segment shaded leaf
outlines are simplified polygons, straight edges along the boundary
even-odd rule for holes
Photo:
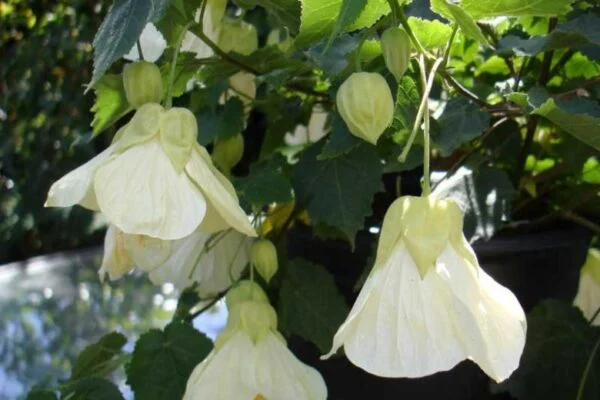
[[[42,389],[32,389],[28,394],[25,400],[58,400],[58,398],[54,391]]]
[[[280,288],[279,296],[278,313],[280,317],[280,324],[283,331],[296,334],[315,344],[322,354],[328,352],[331,347],[333,336],[347,315],[348,309],[343,297],[339,292],[332,275],[320,265],[313,264],[303,259],[294,259],[287,265],[285,277]]]
[[[212,343],[205,335],[195,330],[192,326],[179,322],[171,322],[163,331],[155,329],[151,330],[140,337],[135,346],[131,361],[127,369],[127,381],[135,394],[136,399],[153,400],[163,400],[180,399],[184,394],[186,383],[194,367],[200,363],[209,353],[212,349]]]
[[[107,364],[116,356],[120,354],[123,347],[127,341],[123,334],[116,332],[111,332],[100,339],[96,342],[86,347],[79,355],[72,368],[71,380],[76,380],[82,378],[106,373]]]
[[[90,110],[95,114],[91,124],[93,131],[93,136],[97,135],[120,119],[122,117],[133,110],[127,101],[121,75],[104,75],[101,79],[96,82],[93,88],[96,95],[96,101]]]
[[[243,104],[237,97],[232,97],[223,105],[219,105],[213,110],[210,108],[204,108],[201,112],[196,115],[198,126],[198,140],[200,144],[205,145],[213,141],[217,138],[224,139],[230,138],[243,131],[245,118]]]
[[[440,128],[439,132],[432,136],[432,139],[440,151],[443,156],[447,156],[464,143],[469,141],[479,136],[488,128],[490,121],[489,114],[479,109],[477,105],[462,97],[451,99],[447,105],[443,113],[437,121]]]
[[[342,0],[342,3],[338,17],[327,42],[326,49],[328,50],[334,40],[340,33],[344,29],[349,25],[355,21],[367,5],[367,0]]]
[[[323,145],[319,142],[308,149],[302,154],[298,163],[293,168],[293,185],[297,199],[307,210],[314,221],[321,222],[339,229],[345,234],[349,242],[353,245],[356,232],[363,227],[365,217],[371,213],[371,205],[374,194],[383,189],[381,181],[382,166],[374,146],[362,143],[349,152],[338,157],[324,160],[318,160],[318,156],[322,151]]]
[[[275,158],[267,164],[260,166],[253,166],[248,176],[244,178],[238,178],[235,183],[238,193],[249,201],[254,206],[258,208],[273,203],[281,203],[293,200],[291,183],[277,164],[277,160]]]
[[[592,351],[600,339],[600,328],[590,326],[578,309],[565,302],[554,300],[546,300],[532,310],[527,317],[527,334],[526,343],[519,367],[508,380],[496,386],[494,391],[508,391],[513,396],[519,399],[534,399],[557,400],[569,399],[592,400],[600,398],[600,358],[598,352],[591,362],[585,385],[583,389],[582,397],[577,396],[583,373],[589,361]]]
[[[300,0],[252,0],[252,2],[265,8],[269,12],[284,26],[286,26],[293,35],[297,34],[300,26],[301,4]]]
[[[115,384],[107,380],[97,377],[85,377],[75,382],[68,387],[66,394],[63,398],[65,399],[78,400],[124,400],[123,396]]]
[[[540,16],[549,17],[567,14],[571,9],[570,5],[574,0],[474,0],[460,0],[461,7],[470,14],[473,18],[478,19],[497,16]]]
[[[333,114],[332,121],[332,130],[327,141],[317,159],[320,160],[324,160],[337,157],[346,154],[362,143],[362,141],[353,135],[351,133],[342,119],[338,114]]]
[[[325,39],[307,51],[308,56],[322,69],[330,76],[334,76],[339,74],[347,68],[349,62],[348,57],[350,53],[356,49],[360,40],[358,36],[343,35],[336,38],[328,51],[324,54],[322,53],[326,45]]]
[[[116,60],[129,52],[148,22],[156,22],[160,19],[168,4],[168,0],[116,0],[109,10],[96,35],[93,42],[94,50],[94,65],[92,79],[90,83],[90,88],[100,79],[112,64]]]
[[[471,16],[460,7],[452,3],[450,3],[445,0],[431,0],[431,4],[432,10],[458,25],[464,34],[474,39],[483,44],[489,44],[487,40]]]

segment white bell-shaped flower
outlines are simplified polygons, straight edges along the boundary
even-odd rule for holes
[[[147,23],[142,32],[139,38],[139,41],[141,46],[144,59],[145,60],[153,63],[157,61],[163,53],[167,46],[166,41],[163,36],[158,30],[155,25],[151,23]],[[140,58],[137,45],[136,43],[124,57],[125,59],[133,61],[138,61]]]
[[[207,0],[205,12],[203,18],[203,33],[213,42],[217,42],[220,34],[220,23],[225,13],[227,2],[226,0]],[[213,50],[197,36],[188,30],[185,35],[181,45],[181,51],[195,53],[197,58],[207,58],[213,56],[214,54]],[[196,22],[199,22],[200,16],[200,9],[198,9],[195,16]]]
[[[479,365],[487,375],[498,382],[504,380],[518,367],[526,337],[526,319],[518,300],[509,290],[499,284],[480,268],[475,255],[462,233],[463,213],[453,201],[407,196],[398,199],[390,206],[384,219],[375,264],[346,320],[336,333],[329,357],[342,346],[350,361],[370,373],[384,377],[420,377],[450,369],[463,360],[470,359]]]
[[[104,255],[100,275],[102,280],[107,273],[112,281],[118,279],[134,267],[148,273],[149,279],[156,285],[171,283],[178,289],[182,290],[195,284],[200,297],[207,297],[223,291],[237,280],[248,263],[251,240],[246,236],[236,231],[230,230],[210,234],[202,232],[195,232],[185,238],[169,241],[142,235],[130,235],[124,233],[114,226],[110,224],[105,239]]]
[[[93,210],[100,210],[113,225],[126,234],[143,235],[166,240],[180,239],[198,230],[209,233],[231,228],[250,236],[256,235],[239,203],[232,185],[214,166],[206,150],[196,142],[197,132],[197,121],[189,110],[181,108],[163,109],[159,104],[149,103],[139,108],[129,123],[120,129],[110,147],[87,163],[66,175],[51,186],[45,206],[66,207],[78,204]]]
[[[188,380],[183,400],[198,400],[202,399],[221,400],[253,400],[257,399],[290,400],[323,400],[327,398],[327,389],[321,375],[313,368],[300,362],[288,349],[284,340],[277,330],[277,316],[261,288],[253,282],[244,281],[228,293],[227,302],[229,313],[227,325],[224,331],[217,337],[214,350],[194,370]]]
[[[574,300],[574,305],[580,309],[588,320],[590,320],[594,326],[600,326],[600,315],[596,315],[600,307],[600,249],[590,248],[585,263],[581,269],[580,274],[579,286],[577,294]]]

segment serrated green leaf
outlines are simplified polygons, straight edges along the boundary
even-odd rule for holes
[[[600,356],[597,352],[595,358],[590,360],[591,353],[600,339],[600,328],[590,326],[579,310],[565,302],[554,300],[546,300],[534,308],[527,316],[527,335],[525,348],[518,368],[507,381],[495,386],[494,392],[507,391],[517,399],[527,399],[561,400],[568,399],[593,400],[600,398]],[[584,370],[590,361],[586,383],[579,398],[578,393]]]
[[[333,114],[331,125],[332,130],[327,141],[317,159],[320,160],[324,160],[341,156],[348,153],[361,144],[361,140],[352,135],[348,129],[345,123],[338,114]]]
[[[218,138],[223,139],[228,139],[243,131],[245,118],[243,103],[236,97],[232,97],[223,105],[219,105],[213,110],[209,108],[204,108],[201,112],[196,115],[198,124],[198,140],[201,145],[206,145]]]
[[[263,7],[275,17],[283,26],[287,27],[291,34],[296,35],[298,32],[300,26],[301,4],[299,0],[253,0],[254,3]]]
[[[304,0],[303,3],[300,33],[295,42],[296,48],[302,48],[307,46],[329,36],[334,27],[342,5],[342,0]],[[341,31],[351,31],[364,28],[372,25],[381,17],[390,11],[388,2],[385,0],[370,0],[357,19]]]
[[[490,239],[493,235],[510,217],[514,188],[506,172],[497,168],[483,167],[474,170],[468,167],[462,167],[434,188],[432,196],[441,199],[450,198],[456,201],[465,213],[463,231],[468,240],[472,241],[479,238]]]
[[[95,114],[91,124],[93,131],[93,137],[94,137],[113,124],[133,109],[129,104],[126,98],[121,75],[105,75],[94,85],[94,89],[96,96],[96,101],[90,110]]]
[[[302,154],[298,163],[294,166],[292,182],[298,202],[306,207],[312,219],[316,222],[321,222],[339,229],[346,235],[349,242],[353,245],[356,232],[363,227],[365,217],[371,213],[371,205],[374,194],[382,189],[381,177],[382,167],[379,157],[374,146],[362,143],[349,152],[341,156],[325,160],[317,160],[318,155],[322,152],[323,145],[319,142],[308,149]]]
[[[570,5],[574,0],[474,0],[461,0],[460,4],[463,9],[476,19],[499,16],[530,16],[549,17],[563,15],[567,14],[571,9]]]
[[[93,376],[107,373],[107,364],[116,356],[120,354],[123,347],[127,341],[123,334],[116,332],[111,332],[100,339],[96,342],[86,347],[79,355],[74,364],[71,375],[71,380],[76,380],[85,377]]]
[[[135,44],[145,26],[149,22],[156,22],[160,19],[168,4],[168,0],[116,0],[109,10],[96,35],[93,42],[94,50],[94,65],[92,79],[89,85],[93,87],[98,80],[102,77],[114,61],[126,54]]]
[[[266,205],[276,202],[277,203],[292,201],[292,188],[289,180],[278,167],[277,160],[262,166],[253,167],[247,177],[236,179],[236,187],[241,196],[250,202],[255,207],[260,208]]]
[[[172,96],[176,98],[184,94],[187,88],[188,83],[198,72],[205,64],[204,62],[195,58],[195,53],[182,52],[178,56],[175,68],[175,73],[173,78]],[[172,62],[172,51],[167,51],[164,58],[165,62],[161,64],[160,69],[163,82],[163,86],[166,97],[166,92],[169,85],[170,73]]]
[[[279,296],[278,313],[280,317],[280,324],[283,331],[296,334],[315,344],[319,349],[321,353],[326,353],[330,349],[333,337],[339,326],[347,315],[348,309],[343,297],[340,293],[331,274],[325,270],[322,266],[313,264],[303,259],[294,259],[287,265],[286,274],[280,289]]]
[[[345,28],[356,20],[367,4],[367,0],[342,0],[340,11],[335,23],[324,50],[326,52],[330,47],[334,40]]]
[[[533,114],[537,114],[549,120],[561,129],[597,150],[600,150],[600,109],[598,105],[588,99],[581,97],[577,97],[572,100],[553,100],[544,89],[534,88],[528,92],[530,105],[534,106]]]
[[[154,329],[141,336],[135,346],[131,361],[127,369],[127,381],[135,394],[136,399],[151,400],[162,400],[179,399],[183,396],[187,381],[193,369],[197,365],[209,354],[213,346],[211,341],[204,335],[196,330],[191,326],[181,322],[171,322],[163,331]]]
[[[462,8],[445,0],[431,0],[431,6],[432,10],[451,21],[456,22],[464,34],[474,39],[483,44],[489,44],[489,43],[471,16]]]
[[[50,390],[40,389],[32,389],[28,394],[25,400],[58,400],[57,396],[54,392]]]
[[[324,40],[313,46],[306,52],[320,68],[330,76],[336,76],[346,69],[349,62],[348,57],[357,47],[360,40],[358,36],[342,35],[335,39],[327,52],[323,53],[324,48],[327,44]]]
[[[462,97],[451,99],[447,105],[443,113],[437,120],[440,131],[431,137],[443,156],[449,155],[463,144],[479,136],[489,127],[490,119],[489,114],[481,110],[477,105]]]
[[[419,91],[415,82],[410,76],[403,76],[398,84],[394,114],[394,118],[392,124],[392,128],[396,131],[403,130],[408,133],[412,130],[416,117],[419,105],[421,100]]]
[[[116,385],[114,383],[99,377],[85,377],[68,386],[68,388],[63,399],[82,400],[124,400],[123,396]]]
[[[438,20],[429,20],[413,17],[408,17],[408,23],[417,38],[423,47],[428,50],[443,48],[447,45],[452,32],[452,27]]]

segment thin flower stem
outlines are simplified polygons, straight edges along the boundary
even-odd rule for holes
[[[404,29],[407,33],[412,42],[414,47],[416,48],[419,53],[425,53],[425,50],[417,38],[409,25],[406,17],[402,8],[399,4],[397,0],[391,0],[389,1],[395,3],[396,7],[397,17]]]
[[[592,316],[589,321],[589,324],[592,325],[597,317],[600,315],[600,307],[598,307],[594,314]]]
[[[443,59],[439,57],[434,63],[432,67],[428,78],[425,87],[414,125],[408,140],[402,152],[398,158],[399,162],[405,162],[407,156],[417,135],[426,107],[428,107],[428,98],[435,79],[435,74]],[[425,68],[424,63],[424,57],[421,53],[419,62],[423,70]]]
[[[594,360],[595,356],[598,351],[600,347],[600,336],[595,344],[593,349],[588,359],[580,381],[578,390],[576,400],[582,400],[584,397],[584,391],[586,382]]]
[[[424,110],[424,139],[423,141],[424,145],[423,184],[422,195],[425,197],[429,196],[431,192],[430,175],[430,133],[429,108],[427,105]]]
[[[137,49],[138,51],[139,59],[140,61],[144,61],[144,57],[140,40],[138,39],[136,42]]]
[[[177,60],[183,39],[191,23],[187,23],[182,30],[179,35],[175,45],[174,52],[171,64],[166,98],[165,103],[165,108],[169,109],[172,105],[172,95],[174,83],[175,75]]]

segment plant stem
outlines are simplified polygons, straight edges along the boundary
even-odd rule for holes
[[[430,175],[430,138],[429,107],[426,105],[424,113],[424,137],[423,142],[424,146],[423,169],[423,184],[422,195],[425,197],[429,196],[431,192]]]
[[[589,323],[591,326],[600,313],[600,307],[598,307],[594,314],[592,316],[589,321]]]
[[[139,39],[136,42],[137,49],[138,51],[139,59],[140,61],[144,61],[144,55],[143,55],[141,43]]]
[[[470,91],[459,83],[455,78],[446,71],[441,71],[442,76],[443,76],[447,83],[459,93],[475,102],[477,104],[483,107],[490,107],[490,105],[485,101],[481,99],[475,94]]]
[[[406,17],[402,8],[398,3],[397,0],[389,0],[396,4],[397,10],[397,16],[401,24],[409,36],[414,46],[419,53],[425,53],[425,49],[422,46],[409,25]]]
[[[199,310],[191,314],[185,319],[190,322],[194,320],[195,318],[214,306],[216,303],[224,297],[229,289],[228,287],[228,289],[222,292],[210,301],[207,305],[203,307]]]
[[[445,70],[447,66],[449,60],[450,50],[453,42],[458,30],[458,24],[454,24],[452,32],[446,47],[444,51],[444,55],[442,63],[442,68]]]
[[[571,211],[566,211],[563,215],[564,218],[587,228],[593,232],[597,235],[600,235],[600,225],[597,224],[585,218],[578,214]]]
[[[191,23],[184,26],[178,37],[175,45],[174,52],[171,64],[166,98],[165,103],[165,108],[169,109],[172,105],[172,95],[176,68],[177,60],[183,39]]]
[[[587,361],[586,366],[583,372],[580,382],[576,398],[576,400],[583,400],[585,386],[589,373],[593,364],[594,358],[600,347],[600,336],[595,344],[593,349]]]

